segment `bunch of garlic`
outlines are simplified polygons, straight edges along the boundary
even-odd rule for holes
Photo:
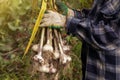
[[[68,63],[72,60],[69,54],[68,54],[70,50],[70,46],[69,45],[65,45],[66,41],[63,40],[62,37],[60,30],[56,29],[47,28],[48,27],[44,28],[40,28],[41,30],[40,37],[40,41],[39,43],[32,46],[32,50],[38,53],[33,57],[34,58],[32,59],[40,64],[38,70],[38,71],[46,73],[56,73],[58,72],[58,68],[60,65],[64,65]]]

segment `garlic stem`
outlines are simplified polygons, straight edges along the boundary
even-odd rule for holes
[[[58,34],[61,45],[63,48],[63,43],[60,31]]]
[[[56,29],[54,29],[54,31],[55,37],[56,37],[58,42],[59,42],[59,38],[58,33]]]
[[[47,44],[50,44],[50,31],[48,27],[47,30]]]
[[[45,28],[42,28],[41,38],[40,43],[40,45],[39,52],[42,52],[43,44],[45,32]]]
[[[54,37],[54,45],[55,49],[53,55],[54,55],[54,59],[58,59],[60,55],[58,48],[57,41]]]
[[[42,28],[41,37],[40,44],[39,45],[38,54],[34,56],[33,60],[34,59],[36,61],[41,62],[39,63],[44,63],[44,60],[42,56],[42,50],[44,37],[45,32],[45,28]]]
[[[59,45],[60,50],[61,54],[60,57],[60,61],[62,64],[66,64],[66,63],[71,61],[71,57],[65,54],[64,53],[63,44],[61,34],[60,32],[58,33],[60,42]]]

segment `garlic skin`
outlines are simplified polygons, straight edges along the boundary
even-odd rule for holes
[[[39,44],[36,44],[32,46],[32,50],[36,52],[37,52],[39,48]]]
[[[56,51],[53,53],[54,57],[52,57],[56,60],[57,59],[61,56],[60,55],[59,51]]]
[[[65,54],[61,54],[60,58],[60,62],[63,64],[67,64],[66,63],[71,61],[72,60],[71,57]]]
[[[44,58],[43,58],[41,53],[39,53],[32,58],[36,61],[37,61],[42,64],[44,63]]]
[[[56,73],[57,70],[52,66],[51,67],[48,63],[46,64],[45,64],[39,67],[39,71],[41,72],[48,73]]]
[[[56,73],[57,71],[56,67],[55,69],[52,63],[50,66],[50,73]]]
[[[50,44],[46,44],[45,46],[44,44],[43,51],[44,52],[49,52],[53,53],[53,48]]]
[[[70,46],[64,45],[63,48],[64,51],[70,51]]]
[[[44,64],[46,65],[39,66],[39,71],[42,72],[49,73],[49,64]]]
[[[58,71],[54,68],[51,68],[50,73],[56,73]]]

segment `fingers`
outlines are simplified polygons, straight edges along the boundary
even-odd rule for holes
[[[53,16],[55,12],[51,10],[46,10],[48,11],[44,14],[43,18],[47,18]]]
[[[40,24],[41,27],[51,26],[51,22],[50,21],[46,21]]]
[[[48,13],[53,13],[55,12],[51,10],[47,10]]]
[[[54,12],[50,10],[49,10],[45,13],[47,14],[44,14],[43,18],[40,25],[42,27],[50,26],[51,24],[51,20],[50,22],[51,18],[51,12]]]
[[[46,14],[45,13],[41,22],[41,25],[39,26],[44,27],[49,26],[57,24],[58,26],[60,24],[61,26],[62,19],[61,21],[61,16],[56,12],[49,10],[48,10]]]
[[[45,27],[49,25],[45,22],[46,23],[42,23],[41,22],[40,27]]]
[[[48,12],[48,14],[44,14],[43,18],[47,18],[51,16],[50,15]]]
[[[49,20],[48,18],[43,18],[41,22],[41,23],[46,22],[50,21]]]

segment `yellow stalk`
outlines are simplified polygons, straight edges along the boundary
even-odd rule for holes
[[[41,9],[40,11],[37,19],[34,27],[29,41],[24,53],[23,57],[24,59],[24,57],[27,53],[31,45],[31,44],[33,41],[37,32],[40,25],[40,23],[45,12],[47,7],[47,0],[42,0],[42,4]]]

